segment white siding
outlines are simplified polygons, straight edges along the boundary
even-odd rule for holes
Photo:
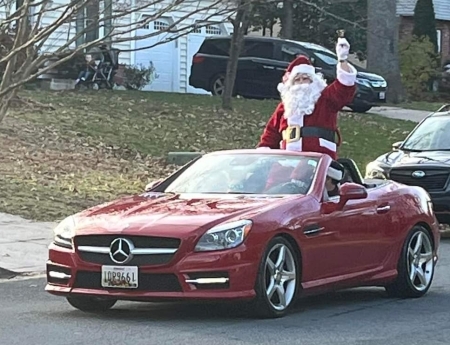
[[[433,0],[435,15],[436,19],[439,20],[450,21],[450,0]],[[397,0],[397,14],[401,16],[414,16],[414,10],[417,0]]]
[[[45,42],[42,47],[41,52],[53,52],[60,48],[60,47],[65,46],[65,49],[72,49],[76,46],[75,41],[69,44],[67,43],[75,37],[76,31],[75,21],[63,24],[59,27],[50,35],[45,39]],[[41,20],[41,27],[47,27],[51,25],[60,18],[63,14],[65,9],[63,6],[69,2],[69,0],[53,0],[52,4],[44,9],[44,14]],[[41,10],[40,6],[35,9],[35,13],[39,13]]]

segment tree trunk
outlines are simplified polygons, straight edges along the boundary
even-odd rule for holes
[[[85,34],[86,40],[85,42],[91,42],[99,38],[99,13],[100,11],[99,0],[91,0],[86,7],[86,27],[90,27]]]
[[[250,0],[241,0],[239,4],[239,8],[236,14],[236,18],[232,22],[234,28],[230,46],[229,57],[227,65],[227,73],[226,73],[224,89],[222,97],[222,108],[225,110],[232,110],[232,99],[237,71],[239,57],[244,35],[248,27],[249,20],[248,15],[250,7]]]
[[[292,39],[293,35],[293,0],[284,0],[283,3],[283,13],[281,25],[282,25],[282,34],[282,38],[287,39]]]
[[[396,2],[391,0],[379,0],[375,1],[368,1],[368,23],[367,46],[368,57],[367,60],[367,69],[384,77],[388,84],[388,88],[387,101],[394,103],[399,103],[403,101],[405,97],[404,89],[402,85],[400,70],[398,41],[399,33],[399,20],[396,16]]]
[[[19,6],[25,5],[18,20],[16,20],[16,31],[13,45],[12,50],[16,49],[24,43],[27,39],[27,31],[29,24],[29,18],[28,13],[30,4],[30,0],[25,3],[22,1]],[[19,68],[17,61],[18,61],[18,55],[16,54],[9,60],[6,66],[0,85],[0,89],[1,91],[5,90],[8,86],[14,82],[14,74]],[[0,124],[5,119],[9,105],[11,101],[17,95],[17,90],[12,91],[1,98],[0,109]]]

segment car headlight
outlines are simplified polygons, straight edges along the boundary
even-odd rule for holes
[[[74,216],[69,216],[59,223],[54,230],[54,243],[60,246],[67,248],[72,248],[72,239],[74,235],[76,222]]]
[[[210,251],[227,249],[236,247],[243,243],[252,226],[252,221],[248,220],[239,221],[222,224],[212,228],[205,233],[199,240],[195,248],[195,251]]]
[[[358,78],[356,79],[356,83],[361,84],[359,85],[363,85],[370,88],[371,86],[370,82],[366,79]]]

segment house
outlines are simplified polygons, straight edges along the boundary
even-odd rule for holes
[[[438,49],[441,54],[443,61],[450,57],[450,0],[433,0],[436,22],[437,31]],[[417,0],[397,0],[397,14],[400,18],[400,26],[399,39],[401,40],[412,35],[414,23],[413,18],[414,14],[414,10]]]
[[[151,0],[121,0],[113,2],[113,16],[122,11],[126,11],[139,6],[140,10],[129,14],[123,15],[112,21],[113,32],[128,32],[121,35],[126,40],[112,44],[113,47],[121,50],[119,57],[119,64],[152,66],[155,68],[155,79],[143,90],[189,93],[205,93],[205,91],[193,88],[188,83],[193,55],[197,52],[205,37],[213,35],[231,35],[233,27],[226,20],[228,13],[216,14],[220,12],[218,8],[207,8],[218,1],[208,0],[186,0],[181,5],[172,8],[173,0],[165,0],[156,2]],[[71,40],[70,48],[76,48],[75,38],[77,31],[77,25],[80,21],[73,20],[72,22],[61,25],[56,31],[49,36],[42,48],[41,52],[51,52],[61,47]],[[70,3],[70,0],[52,0],[49,10],[45,11],[42,20],[42,27],[50,25],[56,21],[66,9],[65,5]],[[198,23],[198,28],[191,33],[177,38],[172,41],[149,48],[145,48],[172,37],[180,36],[180,32],[170,33],[165,30],[177,22],[173,30],[184,30]],[[0,6],[0,20],[15,10],[15,0],[5,0],[10,6]],[[156,13],[162,13],[156,20],[149,22],[130,32],[130,28],[136,28],[136,23]],[[100,19],[99,38],[104,35],[104,22]],[[103,18],[104,0],[100,0],[100,17]],[[148,36],[156,32],[162,32],[154,36],[141,39],[135,38]],[[145,1],[152,5],[145,7]]]

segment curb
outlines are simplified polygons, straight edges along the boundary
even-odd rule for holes
[[[450,231],[446,230],[448,231],[440,231],[441,238],[446,239],[450,239]]]
[[[10,279],[20,275],[22,274],[18,273],[17,273],[0,267],[0,279]]]

